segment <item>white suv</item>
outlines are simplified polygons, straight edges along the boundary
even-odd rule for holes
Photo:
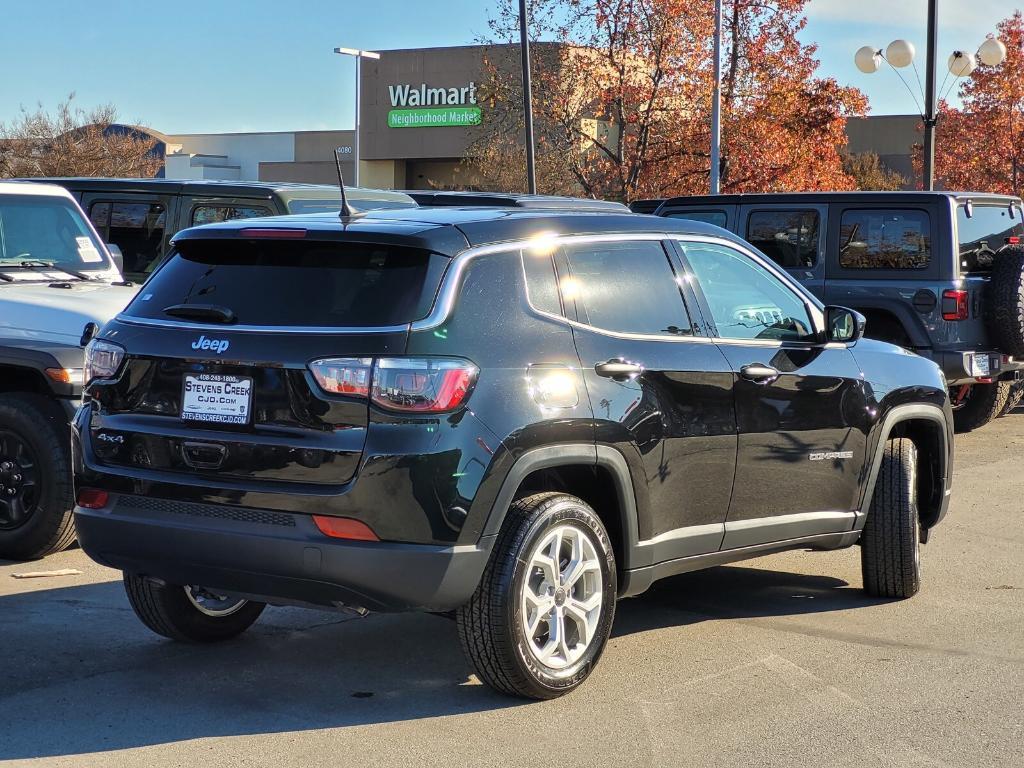
[[[127,304],[138,289],[122,279],[120,267],[72,196],[60,186],[9,181],[0,185],[0,558],[31,559],[65,548],[74,540],[68,423],[80,400],[83,368],[82,338],[90,324],[101,327]]]

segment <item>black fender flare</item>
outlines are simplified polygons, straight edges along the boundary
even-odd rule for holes
[[[482,537],[493,536],[498,533],[517,490],[528,475],[538,470],[577,464],[587,464],[606,469],[610,472],[615,484],[624,537],[623,546],[624,561],[619,568],[629,569],[638,539],[638,517],[636,499],[631,476],[625,457],[618,451],[610,446],[591,443],[579,443],[539,447],[526,452],[516,460],[502,483],[484,527]]]
[[[885,414],[878,428],[878,437],[870,463],[867,467],[867,476],[862,488],[862,493],[854,525],[854,530],[863,530],[883,457],[886,444],[896,427],[901,423],[914,420],[926,420],[934,422],[939,428],[936,432],[940,435],[941,445],[940,455],[942,463],[937,479],[941,486],[938,501],[938,508],[931,511],[927,517],[931,522],[928,527],[934,526],[945,516],[950,500],[953,444],[950,434],[950,426],[944,411],[939,406],[922,403],[911,403],[895,406]]]

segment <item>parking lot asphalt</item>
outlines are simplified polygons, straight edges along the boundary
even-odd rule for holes
[[[132,615],[116,572],[94,565],[77,549],[29,565],[0,561],[0,761],[37,766],[434,766],[857,766],[1024,766],[1024,410],[958,439],[952,511],[924,550],[924,591],[908,602],[872,600],[860,592],[859,549],[827,553],[788,553],[665,580],[639,598],[621,602],[612,639],[594,676],[575,694],[554,702],[526,703],[499,696],[477,682],[461,655],[453,621],[426,615],[373,615],[362,618],[288,608],[268,608],[260,622],[237,641],[213,647],[181,646],[151,634]],[[12,573],[77,568],[82,575],[21,580]]]

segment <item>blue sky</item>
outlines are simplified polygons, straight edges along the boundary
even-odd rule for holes
[[[185,0],[160,4],[106,0],[102,3],[62,0],[4,1],[0,35],[0,122],[12,119],[22,105],[31,108],[39,101],[49,108],[73,90],[81,106],[114,102],[123,121],[140,121],[166,133],[320,129],[352,126],[352,62],[331,52],[338,45],[380,49],[467,44],[486,34],[491,1],[483,0]],[[897,36],[912,40],[923,56],[926,0],[809,0],[806,9],[809,21],[803,40],[820,44],[821,73],[862,88],[871,98],[874,115],[915,111],[909,96],[891,70],[864,77],[852,66],[852,53],[863,44],[885,45]],[[1022,4],[1016,0],[941,0],[940,49],[944,56],[957,47],[975,49],[997,22]]]

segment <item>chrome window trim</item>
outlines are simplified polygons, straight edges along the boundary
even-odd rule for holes
[[[128,316],[120,313],[114,319],[125,324],[182,329],[196,331],[207,331],[276,334],[294,333],[332,335],[355,334],[402,333],[409,331],[409,324],[390,326],[360,327],[289,326],[262,326],[192,323],[180,321]]]

